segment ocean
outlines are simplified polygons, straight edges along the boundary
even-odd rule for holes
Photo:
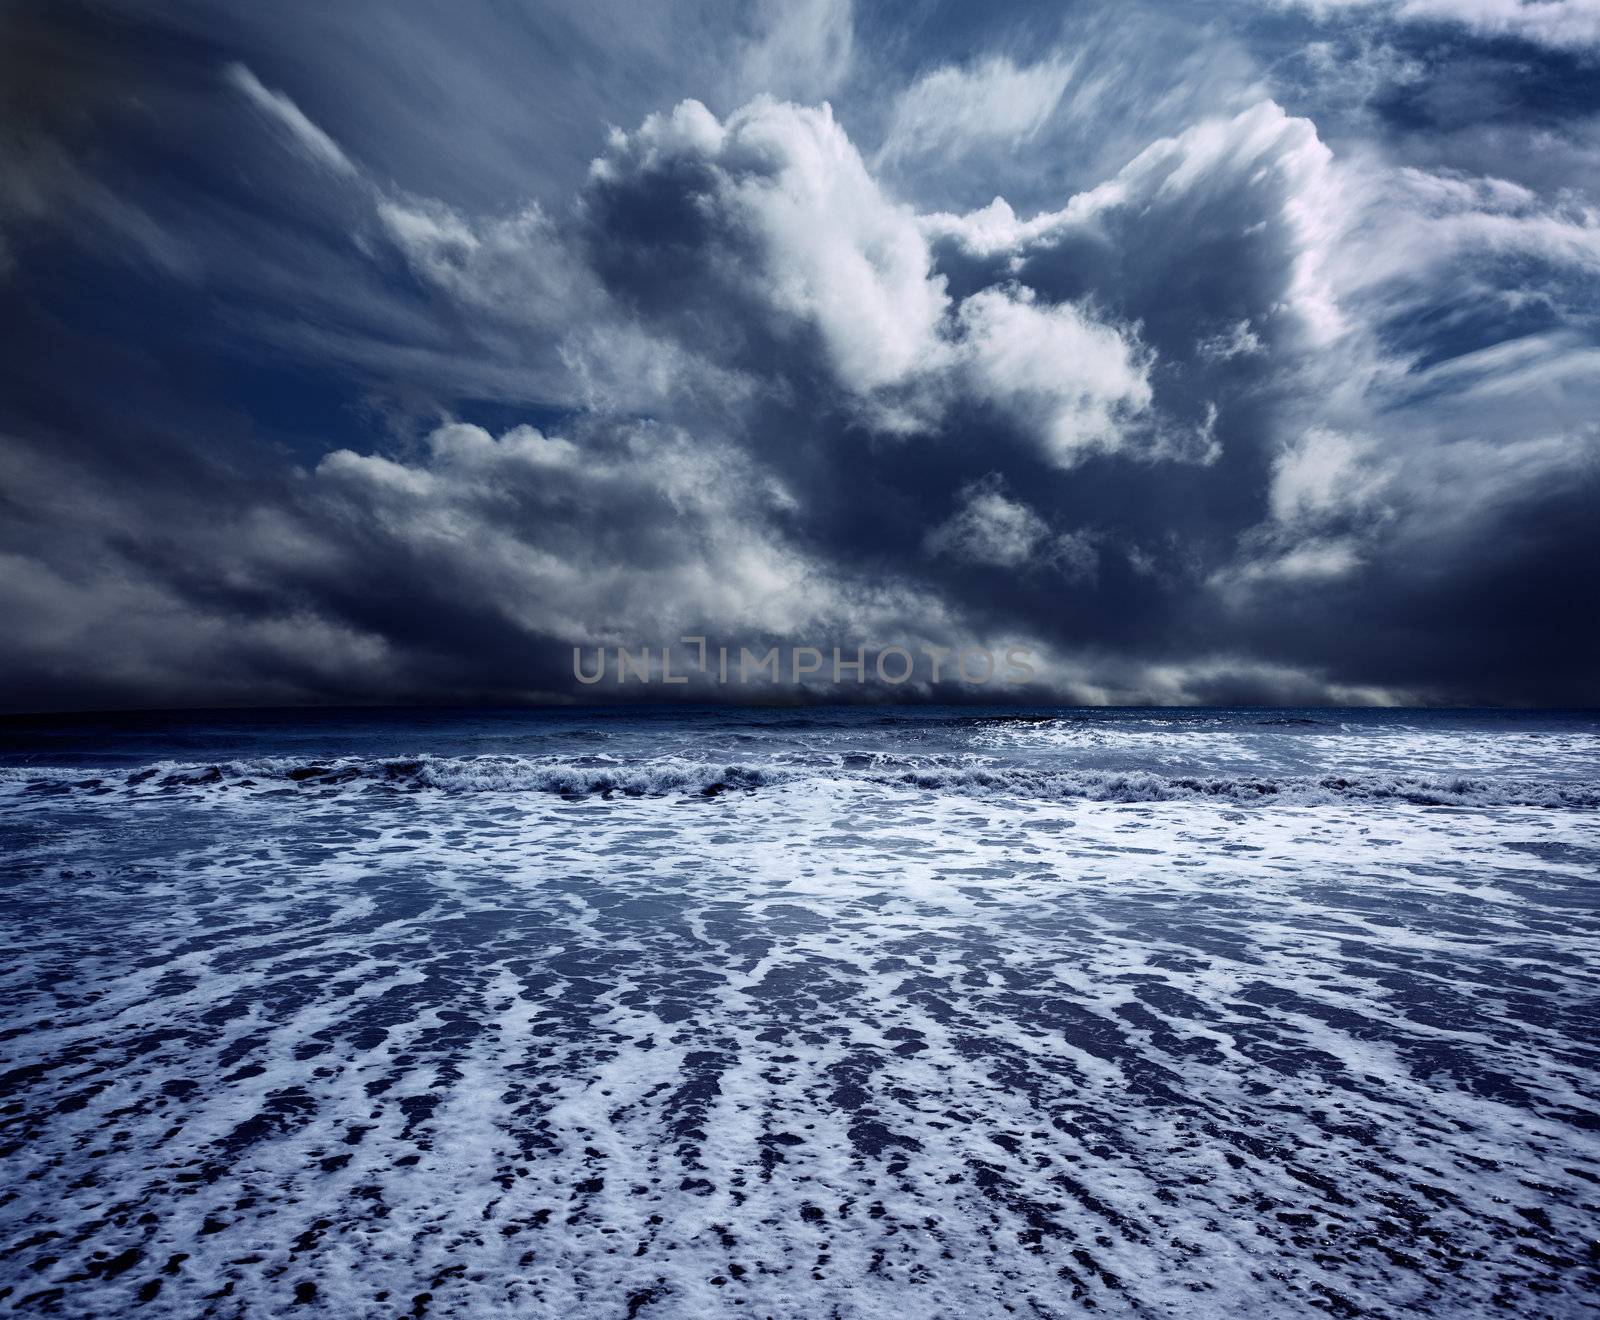
[[[1580,1315],[1600,1307],[1600,721],[1596,712],[622,707],[533,711],[347,711],[13,718],[0,724],[0,1306],[24,1314],[210,1316],[910,1317]]]

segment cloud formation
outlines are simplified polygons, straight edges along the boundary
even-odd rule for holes
[[[1024,147],[1038,135],[1059,104],[1073,73],[1073,63],[1061,57],[1020,67],[1006,56],[994,56],[970,68],[945,66],[924,74],[895,98],[884,139],[874,158],[879,165],[941,153],[963,154],[987,148],[1014,151]]]
[[[378,104],[428,44],[408,20],[378,19],[366,78],[334,95],[315,42],[338,47],[343,28],[295,33],[186,11],[162,21],[70,5],[30,14],[21,38],[48,81],[14,90],[0,212],[10,254],[0,297],[17,334],[0,421],[0,604],[15,623],[0,655],[15,706],[334,700],[543,699],[572,696],[571,646],[655,644],[688,633],[739,644],[1021,645],[1037,658],[1036,700],[1599,700],[1596,627],[1578,607],[1597,532],[1600,228],[1590,176],[1501,172],[1505,138],[1570,161],[1589,148],[1593,119],[1503,116],[1488,139],[1479,117],[1429,137],[1383,128],[1386,107],[1443,74],[1421,54],[1351,63],[1389,28],[1436,16],[1491,63],[1511,35],[1564,61],[1583,60],[1582,5],[1373,4],[1316,9],[1239,4],[1232,24],[1157,5],[1078,43],[1030,11],[965,37],[848,4],[684,11],[684,30],[647,26],[609,54],[650,75],[610,94],[614,119],[574,93],[572,116],[538,101],[544,134],[457,159],[438,130]],[[536,58],[540,43],[489,9],[467,8],[439,46],[496,77],[498,41]],[[424,91],[467,141],[483,131],[482,103],[466,81]],[[578,63],[605,58],[611,33],[539,12]],[[1156,68],[1124,36],[1127,24],[1185,54]],[[894,695],[960,697],[922,684]]]
[[[1402,21],[1461,24],[1476,32],[1488,35],[1504,35],[1557,47],[1588,48],[1600,44],[1600,4],[1593,0],[1287,0],[1321,16],[1342,10],[1370,11]]]
[[[288,96],[265,88],[246,65],[235,63],[226,67],[224,74],[229,83],[240,90],[255,107],[287,133],[289,141],[309,160],[339,175],[354,176],[358,170],[335,142],[305,115]]]

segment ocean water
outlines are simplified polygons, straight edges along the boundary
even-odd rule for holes
[[[1600,1307],[1600,721],[1594,713],[876,709],[234,714],[8,721],[0,730],[0,1309],[73,1315],[706,1317],[1275,1316],[1580,1316]]]

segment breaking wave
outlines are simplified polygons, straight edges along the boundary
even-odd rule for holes
[[[1281,777],[1229,777],[1171,776],[1141,771],[1049,771],[1009,767],[904,772],[897,781],[923,789],[980,793],[988,792],[1066,800],[1074,799],[1130,803],[1189,800],[1213,800],[1242,805],[1273,803],[1300,805],[1355,801],[1394,802],[1435,806],[1529,806],[1563,808],[1592,808],[1600,806],[1600,784],[1490,779],[1461,776]]]
[[[1517,806],[1574,809],[1600,808],[1600,783],[1449,775],[1202,776],[1134,770],[1050,769],[1010,765],[952,764],[890,756],[849,754],[790,764],[749,765],[662,758],[625,762],[599,758],[560,760],[512,756],[426,757],[416,759],[303,761],[284,758],[210,764],[161,763],[131,772],[35,767],[0,769],[0,791],[10,795],[102,794],[157,796],[197,791],[350,791],[533,792],[575,797],[717,796],[809,781],[844,780],[944,794],[1128,803],[1206,801],[1243,806],[1381,803],[1461,807]]]
[[[424,758],[412,760],[334,760],[315,762],[274,759],[204,765],[161,764],[125,774],[66,769],[10,769],[0,773],[0,781],[26,793],[47,794],[69,792],[112,793],[125,789],[145,796],[194,789],[295,789],[314,791],[355,785],[400,790],[436,789],[451,792],[529,791],[574,796],[657,796],[683,792],[715,796],[725,791],[754,789],[776,782],[781,773],[773,769],[660,760],[628,764],[588,759],[549,761],[518,757]]]

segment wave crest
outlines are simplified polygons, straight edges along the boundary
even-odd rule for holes
[[[552,759],[509,756],[309,761],[284,758],[210,764],[158,764],[130,773],[33,767],[0,770],[0,784],[14,793],[42,796],[67,793],[159,795],[193,791],[345,791],[536,792],[572,797],[717,796],[800,782],[848,781],[955,795],[1135,803],[1207,801],[1243,806],[1375,803],[1470,807],[1511,806],[1581,809],[1600,808],[1600,785],[1591,782],[1543,781],[1452,775],[1201,776],[1164,774],[1141,770],[1052,769],[994,764],[952,764],[898,757],[846,754],[802,764],[770,765],[726,764],[679,758],[657,758],[628,762],[599,757]]]
[[[1014,767],[908,771],[896,777],[897,782],[929,790],[1009,793],[1035,797],[1132,803],[1189,800],[1213,800],[1245,805],[1275,802],[1287,805],[1311,805],[1339,802],[1395,802],[1433,806],[1526,806],[1591,809],[1600,805],[1600,785],[1536,781],[1509,781],[1458,776],[1294,777],[1227,777],[1169,776],[1143,771],[1048,771]]]

